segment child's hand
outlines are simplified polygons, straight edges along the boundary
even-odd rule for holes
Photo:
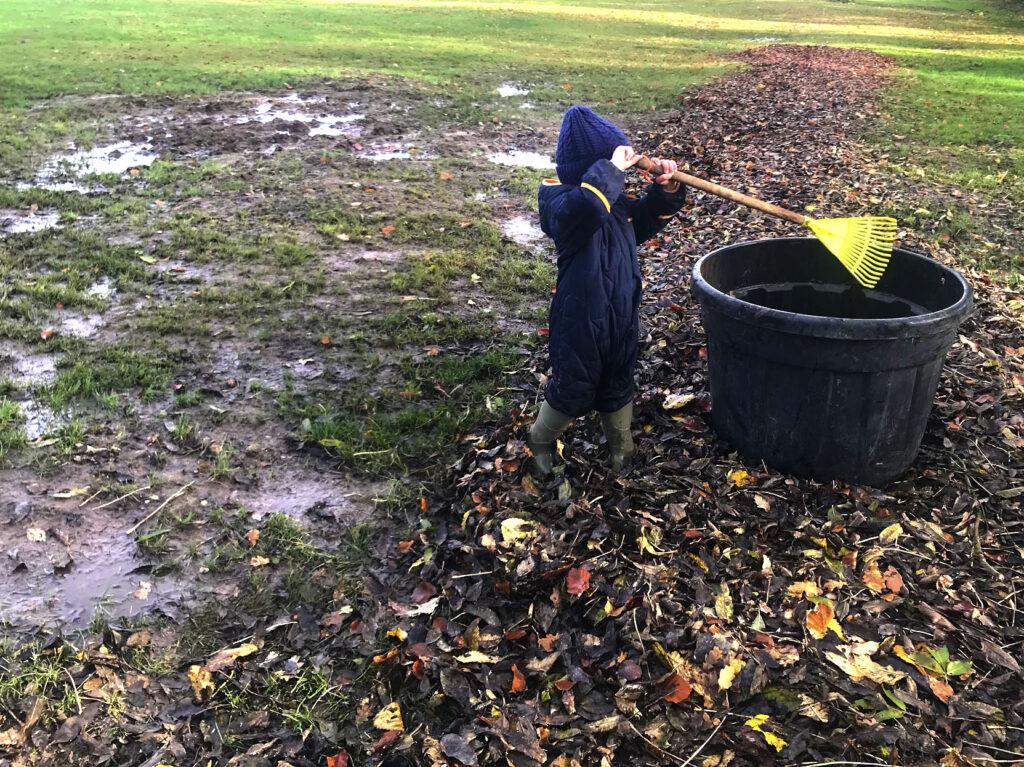
[[[667,192],[672,193],[678,191],[680,184],[672,178],[672,174],[678,170],[678,164],[674,160],[652,157],[650,160],[652,164],[661,167],[662,173],[654,180],[659,184],[663,186]]]
[[[611,158],[611,162],[621,171],[625,171],[636,164],[640,160],[641,156],[632,149],[631,146],[620,146],[615,149]]]

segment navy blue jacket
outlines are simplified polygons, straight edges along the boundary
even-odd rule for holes
[[[549,326],[549,351],[552,374],[545,395],[551,407],[574,418],[596,409],[601,412],[614,412],[632,400],[634,387],[633,375],[638,352],[641,274],[636,254],[637,244],[653,237],[684,204],[685,187],[672,194],[653,183],[642,198],[631,199],[622,193],[626,176],[607,159],[595,161],[584,176],[579,187],[546,180],[539,190],[539,210],[542,229],[556,243],[558,272],[556,292],[551,304]]]

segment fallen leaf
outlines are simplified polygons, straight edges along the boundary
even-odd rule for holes
[[[763,727],[769,722],[770,718],[768,714],[760,714],[745,721],[744,725],[761,734],[767,743],[776,749],[777,752],[783,750],[787,744],[785,740],[772,732],[764,730]]]
[[[806,615],[806,625],[809,631],[814,638],[820,640],[824,639],[829,629],[830,625],[834,620],[834,609],[831,603],[827,601],[821,601],[816,604],[813,609],[808,611]]]
[[[590,584],[591,572],[584,567],[579,568],[573,568],[568,571],[566,582],[568,593],[576,596],[581,595],[589,589]]]
[[[478,651],[474,650],[454,658],[460,663],[473,664],[491,664],[499,662],[502,658]]]
[[[722,619],[727,621],[733,619],[733,601],[727,584],[723,582],[720,586],[719,594],[716,597],[714,609],[717,616]]]
[[[745,665],[743,660],[735,658],[719,671],[718,684],[720,690],[725,690],[730,689],[736,677]]]
[[[885,545],[894,544],[898,541],[899,537],[903,535],[904,531],[900,523],[894,523],[885,528],[879,535],[879,541]]]
[[[250,566],[255,567],[260,567],[268,565],[271,561],[268,557],[262,556],[252,556],[249,561]]]
[[[512,666],[513,679],[511,687],[511,693],[519,693],[524,692],[527,688],[527,684],[526,679],[515,663]]]
[[[928,677],[928,682],[931,690],[935,696],[945,703],[949,702],[955,692],[945,679],[934,677]]]
[[[237,659],[253,654],[259,649],[257,645],[250,643],[244,643],[236,647],[221,649],[207,660],[203,667],[208,671],[213,672],[222,670],[233,665]]]
[[[192,688],[196,702],[203,702],[206,695],[213,692],[214,686],[211,673],[203,667],[198,665],[191,665],[188,670],[187,675]]]
[[[375,716],[373,720],[373,724],[377,729],[386,730],[403,731],[404,729],[400,704],[397,702],[392,702],[380,710]]]
[[[502,521],[501,526],[502,538],[506,544],[529,539],[537,534],[536,526],[533,522],[523,519],[512,517]]]
[[[325,759],[325,767],[349,767],[349,763],[350,759],[349,754],[343,750],[332,756],[327,756]]]
[[[260,532],[257,528],[252,528],[247,532],[246,537],[250,547],[255,547],[259,540],[260,536]]]
[[[27,540],[31,542],[45,542],[47,537],[44,529],[36,527],[29,527],[26,532]]]
[[[787,595],[791,597],[815,597],[821,595],[821,590],[815,582],[811,581],[799,581],[791,584],[787,589]]]
[[[728,479],[734,483],[738,487],[742,487],[752,483],[753,479],[747,471],[740,469],[732,471],[728,475]]]
[[[469,767],[476,767],[478,763],[477,756],[467,741],[462,737],[454,733],[450,733],[443,736],[440,740],[441,749],[445,756]]]
[[[672,672],[667,681],[668,687],[668,691],[663,695],[663,699],[669,702],[679,704],[688,698],[692,690],[692,686],[681,674]]]
[[[878,664],[869,656],[879,647],[877,642],[865,642],[858,645],[845,645],[840,647],[834,652],[825,652],[826,657],[833,663],[849,675],[852,681],[857,682],[868,679],[878,684],[889,685],[894,685],[906,677],[905,673],[896,669]]]

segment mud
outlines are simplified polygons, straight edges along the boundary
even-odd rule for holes
[[[93,619],[180,613],[210,597],[230,597],[245,572],[209,572],[205,564],[232,535],[211,521],[219,513],[237,514],[255,524],[272,514],[286,514],[330,549],[340,527],[372,519],[376,501],[388,489],[381,481],[340,473],[330,460],[297,451],[290,425],[274,415],[274,398],[286,390],[297,396],[341,393],[356,380],[377,397],[400,390],[409,350],[375,349],[355,359],[343,344],[320,344],[321,327],[358,331],[364,321],[400,307],[407,297],[387,293],[388,278],[421,251],[372,238],[359,245],[325,237],[302,217],[306,201],[323,201],[386,216],[415,212],[454,215],[465,200],[477,216],[484,202],[508,237],[531,251],[541,239],[536,229],[511,206],[505,184],[509,166],[548,169],[557,125],[452,124],[443,117],[451,101],[363,83],[322,83],[312,90],[277,93],[224,93],[213,97],[84,99],[95,108],[97,145],[56,150],[30,178],[10,179],[17,189],[39,186],[82,193],[130,195],[162,182],[144,169],[159,158],[176,172],[214,160],[233,186],[205,180],[183,197],[169,184],[131,225],[99,215],[79,217],[74,227],[98,232],[108,242],[156,259],[145,266],[150,281],[141,288],[98,273],[86,292],[99,306],[46,310],[48,324],[85,344],[147,350],[157,339],[138,334],[137,324],[151,312],[170,308],[210,287],[235,287],[255,278],[277,279],[260,245],[254,261],[218,260],[176,244],[173,217],[199,214],[210,228],[239,238],[287,233],[314,254],[307,271],[322,274],[324,289],[276,317],[223,316],[208,337],[183,338],[186,362],[168,390],[144,402],[135,391],[120,396],[116,413],[88,403],[55,413],[43,404],[38,390],[56,380],[59,354],[0,339],[0,379],[12,381],[33,455],[41,456],[73,418],[87,428],[81,443],[42,472],[27,461],[0,471],[0,545],[9,557],[0,570],[0,616],[17,635],[42,627],[81,630]],[[372,197],[360,196],[375,172],[370,163],[410,160],[436,178],[441,161],[472,162],[473,173],[441,186],[446,197],[408,196],[405,181],[378,184]],[[533,325],[506,313],[474,283],[451,286],[462,298],[445,311],[494,316],[497,333],[533,334]],[[36,231],[58,223],[59,210],[13,211],[0,214],[5,232]],[[195,485],[132,535],[129,528],[191,481]],[[214,454],[229,449],[226,472],[213,479]],[[198,424],[197,432],[183,439],[174,434],[182,417]],[[302,168],[301,183],[279,174],[297,164]],[[196,405],[178,407],[174,393],[194,396]],[[27,539],[29,527],[45,532],[44,540]],[[147,491],[118,500],[133,488],[149,485]],[[437,299],[415,295],[432,311]],[[238,327],[257,319],[251,331]]]
[[[30,210],[26,211],[8,210],[0,210],[0,232],[7,234],[33,233],[57,227],[60,215],[58,211],[51,209],[39,211]]]

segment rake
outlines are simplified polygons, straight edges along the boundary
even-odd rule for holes
[[[794,223],[806,226],[864,288],[874,288],[882,277],[890,259],[897,230],[897,222],[893,218],[872,216],[852,218],[815,219],[700,178],[678,171],[672,174],[673,179],[689,186]],[[643,156],[637,164],[642,169],[657,174],[661,169]]]

